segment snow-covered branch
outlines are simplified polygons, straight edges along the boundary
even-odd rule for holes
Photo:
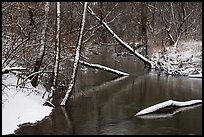
[[[185,111],[196,108],[197,107],[201,106],[201,104],[197,104],[192,106],[182,107],[176,108],[171,111],[162,113],[153,113],[146,115],[140,115],[139,118],[146,119],[153,119],[162,118],[166,118],[171,117],[177,113],[182,112],[180,111]]]
[[[110,32],[113,37],[114,38],[124,47],[130,52],[140,59],[142,61],[150,67],[148,68],[152,68],[153,64],[152,62],[140,54],[130,46],[121,39],[119,37],[107,24],[107,23],[102,20],[94,13],[92,9],[88,6],[88,12],[104,25],[105,28]]]
[[[120,76],[127,76],[130,74],[121,71],[110,68],[102,65],[89,63],[84,61],[80,61],[82,60],[78,61],[83,65],[94,68],[102,70],[116,74]]]
[[[188,75],[189,78],[202,78],[202,74],[191,74],[193,75]]]
[[[193,105],[202,103],[202,100],[192,100],[183,102],[179,101],[167,100],[169,101],[167,101],[157,104],[154,105],[149,107],[142,110],[137,113],[136,112],[136,116],[143,115],[151,113],[158,111],[162,109],[173,107],[184,107]]]
[[[2,70],[2,75],[8,73],[12,71],[19,71],[26,70],[26,68],[20,67],[7,67],[3,69]]]

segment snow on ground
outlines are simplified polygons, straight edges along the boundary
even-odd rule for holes
[[[16,129],[17,129],[19,124],[27,123],[28,122],[33,123],[43,119],[43,118],[51,113],[52,109],[52,108],[47,106],[43,106],[43,102],[46,100],[42,99],[42,95],[45,91],[44,87],[39,85],[36,89],[36,91],[31,85],[29,81],[26,85],[25,83],[25,88],[16,87],[17,83],[17,78],[14,74],[8,73],[10,74],[6,74],[2,75],[2,133],[3,135],[8,134],[13,134]]]
[[[172,75],[194,75],[194,74],[202,76],[202,41],[190,41],[186,42],[181,42],[181,43],[177,48],[173,47],[168,47],[167,46],[166,51],[163,55],[163,53],[161,50],[158,52],[153,53],[151,60],[156,63],[155,66],[155,68],[160,68],[167,74]]]

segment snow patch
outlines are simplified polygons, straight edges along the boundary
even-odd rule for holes
[[[153,53],[150,60],[151,60],[155,63],[153,68],[162,70],[163,71],[167,74],[170,75],[182,75],[186,76],[196,74],[202,75],[202,41],[192,41],[188,42],[182,42],[177,48],[173,47],[168,47],[166,48],[166,52],[161,51],[161,50],[155,53]]]
[[[18,125],[29,122],[32,123],[39,121],[37,120],[42,120],[43,118],[51,113],[52,109],[52,108],[47,106],[43,106],[44,101],[46,100],[42,99],[42,95],[45,91],[45,88],[40,85],[36,87],[38,88],[33,88],[29,81],[24,85],[25,87],[24,88],[16,87],[18,78],[15,75],[11,74],[4,74],[6,75],[2,75],[2,125],[2,134],[4,135],[9,134],[13,134],[14,132],[18,127]]]

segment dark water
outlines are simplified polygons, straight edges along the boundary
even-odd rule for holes
[[[50,115],[41,121],[34,124],[29,124],[22,126],[16,132],[16,134],[46,134],[50,135],[53,134],[82,135],[86,134],[103,135],[131,135],[133,134],[138,135],[142,134],[165,135],[186,135],[191,134],[202,135],[202,105],[198,105],[181,109],[177,109],[169,112],[166,114],[158,114],[140,117],[134,115],[139,111],[144,108],[157,103],[171,99],[181,101],[185,101],[193,99],[202,99],[202,79],[191,79],[184,77],[174,77],[155,74],[157,73],[139,73],[135,75],[112,80],[108,76],[96,75],[86,75],[85,81],[89,80],[89,82],[84,82],[78,83],[79,88],[74,89],[82,94],[76,94],[70,101],[66,108],[57,107]],[[102,79],[105,81],[100,83],[98,79]],[[91,82],[96,81],[98,82]]]
[[[110,55],[110,56],[105,53],[95,57],[92,54],[90,63],[97,63],[132,74],[131,76],[115,79],[116,75],[94,69],[81,66],[82,70],[79,71],[73,95],[68,104],[65,108],[61,107],[55,108],[51,114],[43,120],[33,124],[23,124],[16,132],[16,134],[33,134],[31,135],[40,134],[50,135],[54,134],[79,135],[89,134],[96,135],[128,135],[133,134],[137,135],[142,134],[164,135],[191,134],[202,134],[202,105],[199,105],[171,111],[164,115],[163,114],[157,115],[151,115],[144,117],[134,116],[137,112],[144,108],[157,103],[171,99],[181,101],[185,101],[193,99],[202,99],[202,79],[190,79],[183,77],[174,77],[162,75],[155,73],[148,73],[144,72],[143,64],[141,61],[135,60],[135,56],[123,57],[118,57]]]

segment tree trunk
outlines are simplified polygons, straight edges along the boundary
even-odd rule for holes
[[[60,27],[61,29],[60,24],[60,2],[57,2],[57,12],[56,16],[57,28],[56,33],[55,48],[55,59],[53,71],[53,76],[51,90],[47,100],[48,101],[52,102],[53,99],[55,95],[56,88],[58,75],[59,66],[60,54],[60,31],[61,33]]]
[[[148,56],[147,47],[147,16],[148,12],[147,14],[148,7],[148,3],[146,2],[141,2],[141,6],[140,4],[141,10],[141,16],[140,14],[141,20],[141,27],[140,25],[141,29],[141,33],[140,31],[141,38],[141,42],[143,46],[144,48],[145,46],[145,54],[146,58]]]
[[[46,38],[46,34],[48,26],[49,18],[49,13],[50,3],[48,2],[46,2],[45,7],[45,18],[44,25],[42,30],[42,34],[40,50],[37,56],[37,59],[34,66],[34,70],[33,73],[38,72],[42,63],[43,58],[45,53],[45,48]],[[38,85],[38,73],[31,78],[29,79],[33,79],[31,81],[32,86],[35,87]]]
[[[73,90],[74,84],[75,86],[75,81],[77,73],[78,67],[80,56],[80,50],[82,41],[84,28],[85,22],[86,12],[87,6],[87,2],[84,3],[83,12],[81,26],[79,37],[76,50],[74,63],[73,68],[73,70],[70,82],[68,88],[68,89],[65,96],[62,101],[60,105],[63,106],[65,106],[67,103],[71,95],[71,93]]]

